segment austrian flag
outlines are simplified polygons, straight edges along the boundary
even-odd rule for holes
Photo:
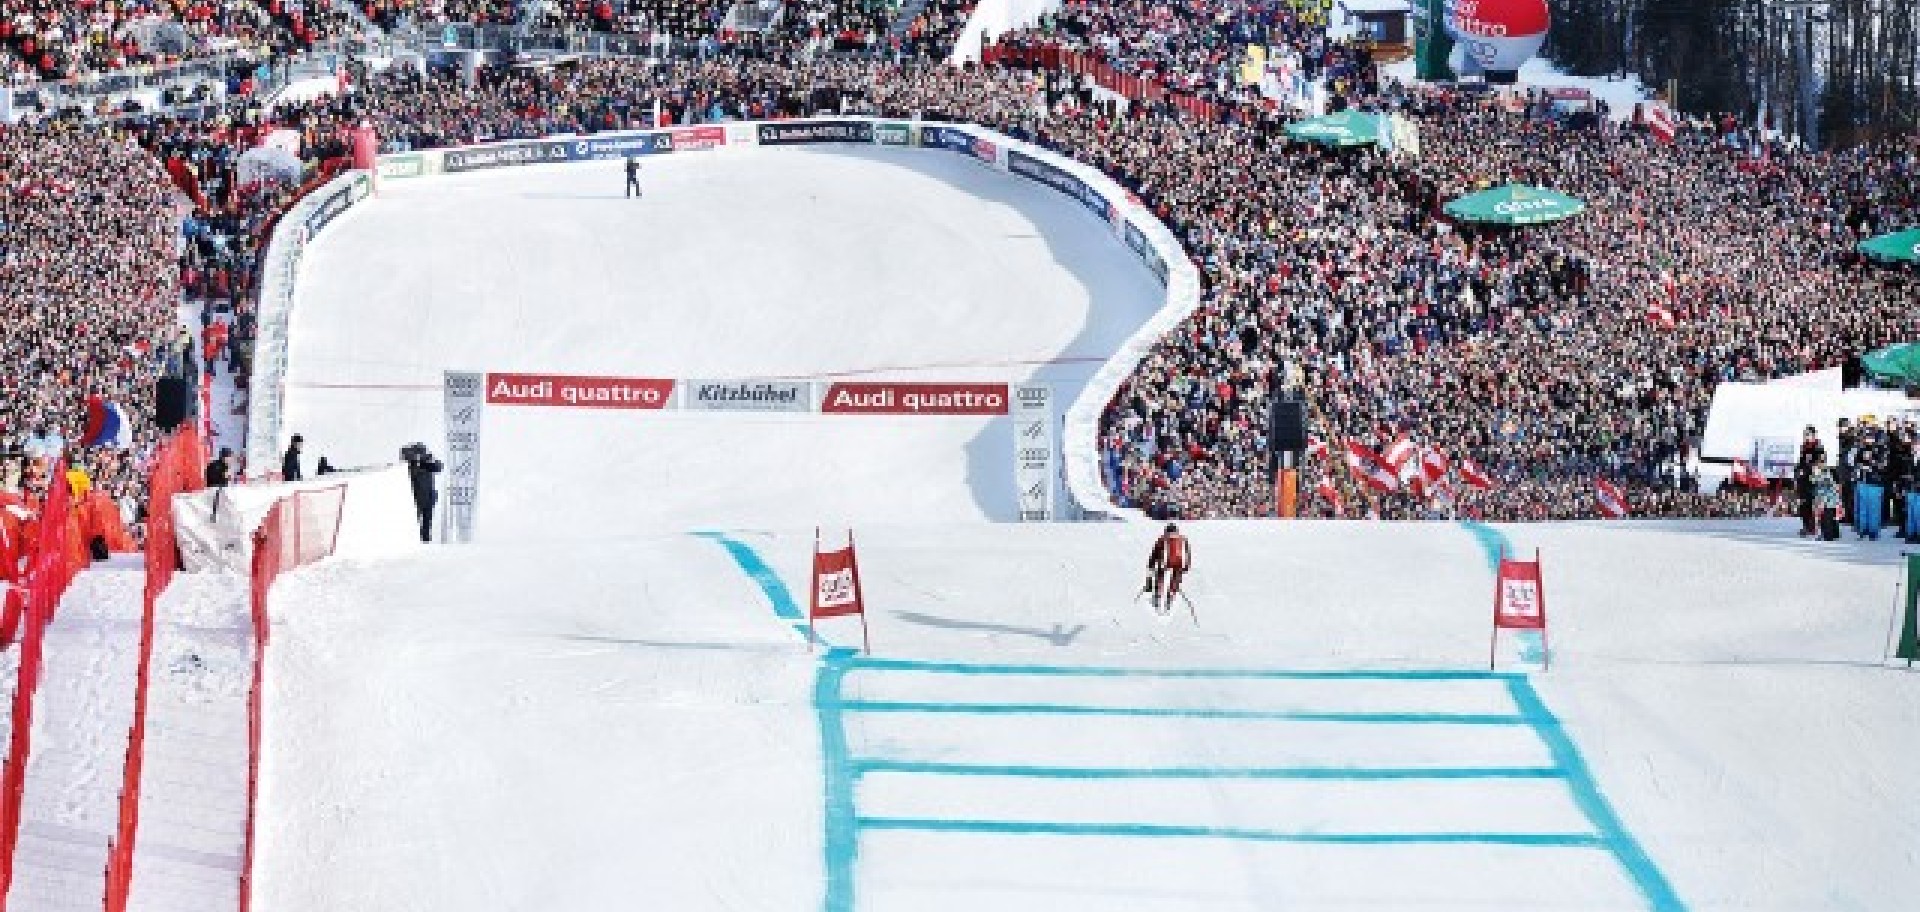
[[[1483,490],[1491,490],[1494,486],[1493,480],[1472,460],[1463,458],[1459,470],[1461,478],[1467,485]]]
[[[1595,478],[1595,492],[1598,509],[1603,517],[1611,519],[1625,518],[1631,512],[1623,492],[1605,479]]]
[[[1322,477],[1316,487],[1316,492],[1331,508],[1335,516],[1344,516],[1344,506],[1339,493],[1330,478]]]
[[[1393,492],[1400,488],[1397,474],[1380,455],[1369,448],[1356,442],[1349,441],[1347,445],[1346,461],[1353,473],[1370,487],[1381,492]]]

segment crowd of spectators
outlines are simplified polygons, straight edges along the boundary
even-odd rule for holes
[[[189,59],[213,56],[252,55],[262,57],[310,49],[318,42],[348,33],[353,23],[328,0],[125,0],[0,0],[0,62],[5,62],[5,81],[16,84],[94,76],[129,70],[153,69]]]

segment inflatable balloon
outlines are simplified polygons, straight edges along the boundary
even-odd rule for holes
[[[1546,0],[1447,0],[1445,26],[1447,32],[1456,42],[1469,68],[1495,72],[1514,72],[1536,53],[1544,41],[1550,24],[1550,12]]]

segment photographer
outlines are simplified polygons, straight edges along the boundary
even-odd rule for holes
[[[433,456],[424,444],[416,442],[402,448],[401,457],[407,463],[416,510],[420,523],[420,537],[422,542],[431,542],[432,517],[437,498],[434,475],[442,471],[444,467],[440,460]]]

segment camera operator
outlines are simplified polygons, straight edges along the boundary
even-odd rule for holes
[[[441,461],[434,457],[424,444],[416,442],[401,449],[401,457],[407,463],[416,510],[420,523],[420,537],[422,542],[431,542],[432,517],[437,498],[434,475],[442,471],[444,467]]]

